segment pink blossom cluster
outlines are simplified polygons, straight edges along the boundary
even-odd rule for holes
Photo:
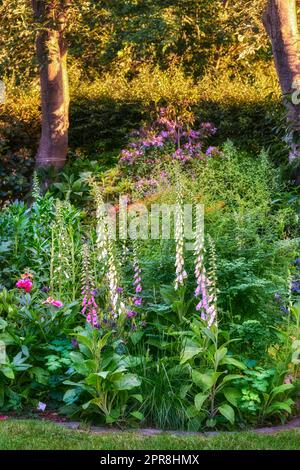
[[[95,298],[93,294],[93,290],[90,290],[89,287],[84,288],[82,291],[83,298],[82,303],[82,308],[81,313],[86,316],[86,320],[94,326],[97,326],[98,322],[97,313],[98,306],[95,300]]]
[[[136,306],[140,306],[142,303],[142,299],[140,295],[142,291],[142,287],[141,280],[142,282],[141,275],[141,269],[139,265],[138,260],[135,258],[133,266],[134,270],[134,278],[133,285],[135,289],[135,295],[132,300],[133,300],[133,302]]]
[[[17,288],[25,290],[26,293],[30,293],[31,290],[33,286],[31,279],[27,278],[22,278],[24,279],[19,279],[16,284],[16,286]]]
[[[48,297],[45,301],[41,302],[46,305],[51,305],[56,307],[59,308],[63,307],[63,303],[59,300],[56,300],[51,297]]]
[[[204,266],[202,253],[199,252],[196,259],[195,268],[195,274],[197,285],[195,292],[195,298],[201,297],[201,299],[196,306],[196,310],[201,312],[201,319],[207,322],[209,329],[216,321],[216,309],[215,305],[216,301],[216,297],[214,293],[213,282],[207,277],[206,272],[205,266]]]

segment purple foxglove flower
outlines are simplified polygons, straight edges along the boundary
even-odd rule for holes
[[[127,312],[127,316],[128,318],[132,318],[136,316],[138,314],[134,311],[132,310]]]
[[[142,298],[140,297],[135,297],[134,296],[133,301],[136,306],[138,306],[142,305]]]

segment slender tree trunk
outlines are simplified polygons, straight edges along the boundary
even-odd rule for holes
[[[36,40],[36,52],[40,67],[41,106],[42,110],[42,129],[40,141],[36,159],[36,167],[53,167],[57,169],[62,168],[66,160],[68,145],[69,107],[69,93],[67,69],[67,43],[64,37],[64,31],[66,24],[67,9],[70,2],[66,1],[32,0],[33,7],[36,19],[41,23]]]
[[[299,141],[300,123],[300,105],[293,98],[293,92],[300,87],[300,38],[297,19],[297,9],[296,0],[269,0],[263,16],[263,20],[265,28],[271,40],[276,70],[280,84],[287,113],[288,126],[291,132],[291,153],[289,157],[298,156],[299,148],[295,142]],[[297,170],[296,181],[300,184],[300,171]],[[293,137],[297,134],[295,139]]]

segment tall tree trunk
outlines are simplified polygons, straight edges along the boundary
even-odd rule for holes
[[[293,101],[293,92],[295,92],[296,88],[300,89],[300,38],[297,19],[297,9],[296,0],[269,0],[263,16],[263,20],[265,28],[271,40],[276,70],[280,84],[283,96],[284,104],[287,110],[287,114],[288,124],[291,131],[291,135],[297,134],[296,142],[299,141],[300,123],[300,105]],[[290,156],[297,155],[299,151],[298,146],[292,138]],[[300,171],[296,176],[297,183],[300,183]]]
[[[36,40],[36,50],[40,68],[41,105],[42,111],[42,129],[40,141],[36,159],[36,167],[48,167],[52,166],[57,169],[62,168],[66,160],[68,145],[69,107],[69,91],[67,69],[67,43],[64,37],[64,32],[66,24],[67,10],[70,3],[68,0],[55,1],[43,0],[32,0],[32,4],[36,18],[41,23]]]

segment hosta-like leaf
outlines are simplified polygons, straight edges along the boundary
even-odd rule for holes
[[[63,397],[63,401],[68,404],[71,404],[75,402],[79,396],[81,392],[82,391],[78,388],[73,388],[75,389],[71,389],[67,390]]]
[[[137,401],[141,403],[143,402],[143,398],[141,394],[134,394],[132,395],[131,396],[131,397],[136,399]]]
[[[283,385],[278,386],[273,389],[272,388],[271,394],[273,397],[279,394],[284,393],[288,391],[293,389],[294,387],[294,385],[292,384],[281,384]]]
[[[278,411],[285,411],[290,414],[292,413],[291,406],[294,402],[290,399],[282,402],[275,402],[268,407],[266,411],[266,414],[271,414]]]
[[[235,414],[234,410],[231,406],[227,404],[224,404],[218,407],[218,411],[232,424],[234,424],[235,418]]]
[[[140,412],[138,411],[134,411],[130,413],[131,415],[140,421],[142,421],[144,419],[144,415]]]
[[[0,368],[0,372],[2,372],[6,377],[10,379],[14,379],[14,373],[12,369],[9,365],[1,365]]]
[[[242,370],[245,370],[246,368],[245,364],[244,364],[236,359],[230,356],[225,356],[220,362],[220,364],[225,365],[223,364],[235,366],[236,367]]]
[[[203,348],[199,348],[201,347],[186,345],[183,351],[183,352],[181,360],[181,364],[183,364],[194,357],[202,351],[203,351]]]
[[[222,380],[222,384],[226,383],[230,381],[237,380],[235,379],[239,379],[244,376],[240,375],[241,374],[229,374],[225,376]]]
[[[238,406],[239,399],[241,398],[242,394],[238,389],[229,387],[223,389],[222,392],[228,402],[235,406]]]
[[[117,390],[130,390],[141,385],[141,380],[134,374],[129,373],[124,375],[118,380],[114,382],[114,388]]]
[[[196,370],[192,370],[192,379],[195,384],[201,388],[204,392],[210,389],[214,386],[218,379],[222,374],[221,372],[216,372],[212,371],[204,374],[199,372]]]
[[[204,403],[209,396],[210,395],[207,395],[199,393],[199,394],[196,395],[194,401],[196,409],[199,411],[202,409]]]
[[[215,363],[218,365],[226,355],[227,353],[227,348],[225,347],[221,347],[215,352],[214,357]]]

